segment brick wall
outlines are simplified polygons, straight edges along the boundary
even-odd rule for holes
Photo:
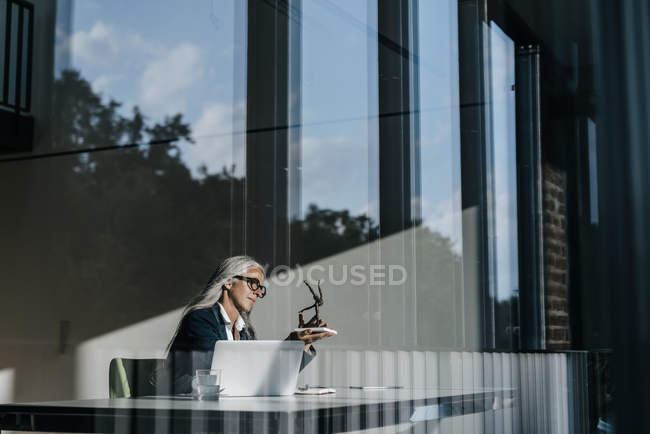
[[[542,191],[543,199],[543,239],[544,259],[546,346],[550,349],[570,348],[570,336],[568,312],[568,280],[569,276],[568,247],[566,228],[566,174],[546,162],[542,169],[543,187]]]

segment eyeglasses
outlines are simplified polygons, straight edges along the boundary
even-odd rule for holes
[[[264,298],[266,294],[266,287],[260,284],[260,282],[257,278],[238,275],[233,278],[246,281],[250,290],[254,292],[260,290],[262,295],[256,295],[260,298]]]

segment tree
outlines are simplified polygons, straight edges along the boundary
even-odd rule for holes
[[[310,204],[304,220],[298,220],[293,223],[293,234],[297,236],[302,247],[302,253],[298,262],[309,263],[321,258],[348,250],[370,241],[378,237],[378,227],[370,217],[363,215],[353,216],[346,210],[319,209],[317,205]]]
[[[31,235],[46,249],[57,254],[47,256],[53,265],[41,268],[40,282],[57,282],[72,297],[85,297],[83,305],[92,307],[79,315],[96,315],[97,330],[90,328],[82,332],[91,335],[177,308],[199,290],[217,262],[230,254],[230,208],[222,206],[240,200],[231,193],[233,184],[245,182],[227,171],[207,177],[200,182],[193,178],[181,159],[179,143],[193,143],[191,128],[180,113],[165,117],[161,122],[154,123],[136,106],[129,115],[120,114],[121,103],[112,99],[104,102],[77,70],[67,70],[54,82],[52,147],[56,150],[90,150],[86,153],[47,159],[47,170],[38,170],[36,183],[49,188],[57,194],[39,195],[40,204],[47,213],[30,213],[22,216],[27,226],[34,228]],[[141,145],[137,147],[114,148],[129,144]],[[103,147],[112,147],[107,151],[91,151]]]

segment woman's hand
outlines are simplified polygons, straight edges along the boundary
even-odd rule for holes
[[[310,330],[305,330],[298,332],[293,332],[288,336],[286,340],[302,340],[305,346],[304,349],[306,352],[310,352],[312,343],[326,337],[333,336],[334,332],[324,332],[314,333]],[[299,314],[299,328],[327,327],[327,323],[321,319],[312,318],[306,325],[302,314]]]

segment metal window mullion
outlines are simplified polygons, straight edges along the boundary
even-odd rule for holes
[[[519,269],[520,307],[519,305],[520,343],[524,349],[543,349],[545,345],[544,314],[544,275],[542,197],[540,86],[540,57],[539,46],[520,46],[517,51],[516,74],[517,135],[518,209]]]
[[[472,210],[476,210],[476,220],[467,220],[468,228],[463,223],[463,234],[467,229],[471,233],[475,232],[475,257],[470,257],[464,250],[463,265],[469,271],[477,264],[476,286],[466,287],[466,291],[476,291],[481,300],[480,333],[477,337],[485,349],[494,348],[495,340],[494,301],[490,291],[494,286],[491,282],[490,263],[490,235],[488,229],[489,202],[486,196],[489,189],[487,151],[490,142],[489,117],[489,108],[486,103],[489,99],[488,50],[489,44],[486,19],[486,0],[460,0],[458,16],[459,58],[459,109],[462,206],[463,212],[468,211],[468,216],[473,216]],[[471,240],[463,235],[463,245]],[[464,285],[471,281],[464,278]]]
[[[10,0],[7,0],[6,15],[5,40],[4,67],[4,87],[3,91],[2,104],[9,104],[9,79],[11,56],[11,38],[12,16],[12,4]]]
[[[34,26],[34,9],[32,5],[26,8],[29,10],[27,41],[27,61],[25,78],[26,80],[25,105],[24,111],[31,112],[32,80],[33,46],[34,36],[33,38]]]
[[[20,113],[22,98],[22,53],[23,49],[24,9],[20,4],[18,7],[18,18],[17,41],[16,66],[16,89],[14,95],[14,105],[16,114]]]
[[[485,302],[490,308],[490,333],[486,338],[486,343],[490,349],[496,347],[496,325],[495,302],[497,294],[496,237],[496,218],[495,213],[496,207],[494,177],[494,160],[493,153],[494,147],[492,91],[491,93],[492,70],[490,66],[490,31],[487,23],[483,23],[481,30],[482,35],[483,53],[487,53],[483,58],[482,71],[484,99],[484,127],[485,139],[483,151],[484,177],[484,187],[482,199],[483,203],[483,219],[486,248],[486,280],[487,286],[486,290],[487,296]]]

